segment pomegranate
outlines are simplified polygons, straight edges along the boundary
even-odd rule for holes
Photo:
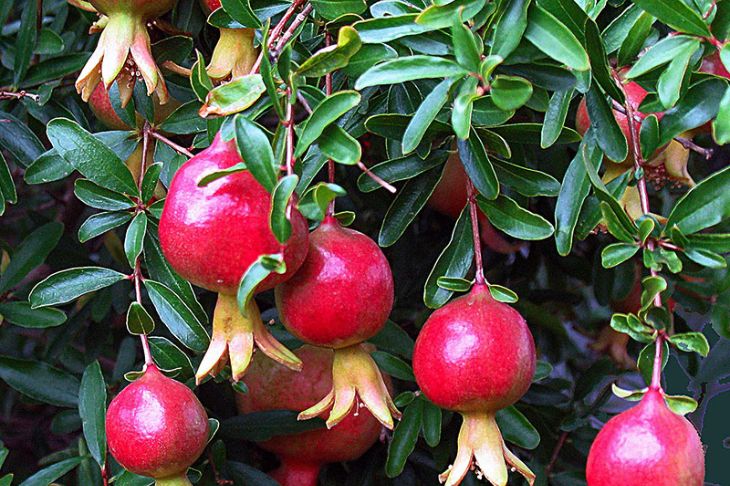
[[[254,29],[247,28],[239,29],[221,28],[219,39],[214,49],[210,63],[207,68],[208,75],[215,80],[222,80],[239,77],[249,74],[257,58],[257,52],[254,46]],[[209,14],[222,6],[220,0],[200,0],[204,11]]]
[[[454,152],[447,160],[441,180],[437,185],[428,202],[429,206],[439,212],[454,219],[458,218],[467,202],[466,182],[468,177],[459,159],[458,153]],[[514,253],[522,247],[521,243],[514,244],[507,241],[491,224],[485,215],[480,210],[478,214],[481,239],[484,244],[497,253],[508,254]]]
[[[186,476],[187,469],[200,456],[206,445],[209,432],[208,417],[203,407],[191,390],[181,383],[164,376],[154,364],[148,364],[142,376],[119,393],[111,402],[106,417],[106,432],[110,452],[125,469],[136,474],[155,478],[159,486],[178,486],[191,485]]]
[[[233,140],[225,142],[218,133],[211,145],[184,164],[173,177],[160,221],[159,233],[162,250],[170,264],[181,276],[196,285],[217,292],[219,296],[213,319],[213,334],[211,344],[196,374],[198,381],[225,364],[226,351],[230,358],[233,378],[238,381],[246,371],[253,351],[254,343],[267,355],[295,369],[300,369],[301,363],[298,358],[272,337],[263,324],[256,304],[253,298],[243,313],[239,312],[236,295],[239,282],[247,270],[262,254],[282,254],[287,271],[282,274],[272,273],[256,287],[257,293],[269,289],[291,277],[306,258],[308,233],[306,219],[295,209],[291,210],[292,235],[284,245],[277,241],[269,226],[270,195],[248,171],[231,174],[216,180],[203,187],[197,186],[202,177],[210,173],[231,167],[241,161]]]
[[[493,299],[486,284],[476,283],[468,294],[454,300],[431,314],[418,336],[414,349],[413,364],[416,380],[422,391],[433,403],[443,408],[459,412],[464,417],[458,439],[458,451],[453,466],[439,476],[448,486],[460,483],[474,463],[488,481],[495,486],[506,486],[508,476],[506,463],[519,472],[532,484],[536,477],[525,464],[506,447],[495,420],[496,412],[518,401],[528,391],[535,369],[536,354],[532,335],[523,317],[511,307]]]
[[[156,93],[162,105],[168,101],[168,93],[165,83],[152,55],[150,38],[147,29],[147,23],[171,10],[178,0],[89,0],[89,4],[99,13],[104,15],[94,28],[103,28],[97,47],[82,70],[76,82],[76,89],[87,102],[100,80],[107,89],[115,79],[119,79],[120,93],[122,104],[125,107],[131,98],[135,82],[140,76],[146,85],[148,94]]]
[[[666,404],[660,389],[650,388],[638,405],[614,417],[602,428],[592,445],[588,458],[586,475],[588,486],[614,486],[637,485],[668,486],[702,486],[704,482],[704,452],[698,433],[687,419],[671,411]]]
[[[330,213],[310,237],[310,248],[304,264],[293,277],[276,288],[276,302],[283,323],[291,333],[306,343],[334,349],[332,389],[322,401],[301,413],[299,418],[306,419],[321,415],[326,410],[333,409],[327,420],[328,427],[334,426],[346,416],[355,404],[356,394],[379,421],[389,428],[393,427],[393,416],[398,414],[375,362],[361,343],[377,334],[385,324],[392,307],[394,297],[393,278],[388,261],[378,246],[364,234],[341,226]]]
[[[278,436],[259,444],[262,448],[275,454],[280,458],[281,466],[270,474],[283,486],[316,486],[320,468],[327,463],[351,461],[360,457],[378,440],[382,426],[367,410],[352,411],[332,429],[320,429],[284,436]],[[303,362],[303,371],[296,373],[259,354],[254,358],[246,380],[249,391],[245,394],[235,394],[240,413],[248,413],[281,409],[297,411],[311,406],[333,386],[331,373],[334,353],[328,349],[305,345],[294,352]]]
[[[136,115],[136,125],[133,127],[126,124],[116,113],[111,103],[109,93],[102,83],[97,84],[88,100],[89,106],[92,111],[98,120],[110,129],[119,130],[131,130],[142,127],[144,121],[141,116]],[[156,124],[162,122],[176,109],[180,106],[179,102],[171,98],[166,104],[160,104],[157,94],[153,95],[154,109],[154,119],[151,123]]]

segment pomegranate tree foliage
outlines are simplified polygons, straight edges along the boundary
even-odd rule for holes
[[[165,261],[156,234],[167,184],[189,154],[207,146],[218,131],[235,138],[249,170],[272,195],[271,228],[281,241],[288,236],[287,205],[295,203],[314,226],[335,197],[340,219],[371,235],[385,249],[395,275],[396,304],[387,327],[375,338],[377,364],[395,379],[396,403],[404,414],[396,429],[356,463],[328,466],[319,479],[325,484],[432,484],[453,458],[459,420],[419,395],[410,364],[414,338],[428,314],[471,285],[473,246],[469,211],[454,221],[426,204],[442,177],[450,153],[457,153],[478,194],[487,275],[494,297],[512,303],[528,319],[541,359],[531,388],[521,401],[497,415],[504,437],[544,485],[585,485],[584,464],[593,437],[610,416],[630,405],[622,397],[637,399],[651,374],[656,336],[665,339],[666,387],[673,409],[689,413],[707,445],[708,483],[727,482],[721,435],[707,432],[729,372],[730,304],[730,171],[722,144],[730,140],[730,92],[727,79],[730,2],[703,0],[443,0],[435,1],[226,0],[208,17],[196,0],[179,0],[173,10],[149,25],[153,53],[175,107],[161,115],[140,78],[134,86],[129,75],[109,87],[112,109],[124,130],[108,130],[75,92],[73,83],[99,40],[87,31],[98,18],[85,2],[0,0],[0,148],[0,313],[1,447],[2,485],[102,484],[102,470],[119,485],[151,483],[122,471],[107,452],[103,419],[108,400],[142,368],[137,334],[148,334],[154,360],[178,379],[195,388],[194,371],[208,345],[213,296],[184,282]],[[198,484],[275,484],[264,474],[275,462],[254,445],[272,436],[323,426],[321,421],[297,422],[295,413],[275,412],[236,417],[232,396],[246,392],[245,380],[231,385],[226,370],[198,390],[218,432],[188,475]],[[205,72],[220,28],[254,28],[265,53],[250,72],[223,84]],[[250,299],[254,286],[282,263],[267,255],[244,276],[239,298]],[[581,98],[585,98],[590,125],[583,136],[572,128]],[[631,79],[649,92],[640,104],[627,103],[624,87]],[[277,319],[271,294],[258,297],[266,318]],[[272,332],[291,349],[298,344],[277,324]],[[336,183],[326,182],[326,160],[336,161]],[[206,177],[201,185],[245,168],[241,165]],[[628,114],[639,113],[634,129],[625,129]],[[285,177],[279,169],[296,159],[293,173]],[[607,329],[630,335],[627,355],[620,335]],[[124,108],[118,99],[122,92],[132,97]],[[132,281],[141,282],[137,299]]]

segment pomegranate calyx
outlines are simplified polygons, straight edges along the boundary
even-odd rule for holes
[[[164,478],[159,478],[155,480],[155,486],[192,486],[192,484],[187,477],[185,471],[180,475]]]
[[[220,37],[215,47],[209,64],[206,69],[210,78],[217,80],[224,80],[230,78],[234,79],[249,74],[257,58],[257,51],[254,47],[254,30],[249,28],[241,29],[234,29],[220,28]]]
[[[167,103],[169,97],[164,80],[151,52],[151,43],[144,16],[134,15],[110,14],[106,18],[96,49],[82,70],[75,84],[77,90],[81,95],[83,100],[87,101],[100,81],[108,89],[115,80],[119,79],[120,96],[124,108],[131,98],[136,78],[140,75],[147,88],[147,94],[157,93],[161,104]],[[103,24],[98,23],[97,28]]]
[[[333,384],[332,389],[322,400],[298,415],[298,420],[305,420],[320,416],[329,410],[331,411],[325,423],[330,429],[346,418],[358,399],[382,425],[392,430],[394,426],[393,418],[400,418],[401,414],[395,405],[386,386],[382,375],[375,362],[362,344],[356,344],[351,346],[334,350],[334,358],[332,370]]]
[[[462,413],[463,421],[458,438],[458,451],[454,464],[439,476],[439,480],[447,486],[459,485],[473,465],[477,468],[477,476],[482,476],[494,486],[506,486],[508,479],[508,470],[507,465],[518,472],[533,486],[536,475],[516,456],[506,447],[500,431],[496,423],[494,414],[481,412]]]
[[[302,364],[300,359],[275,339],[269,332],[262,321],[258,307],[254,299],[250,299],[245,317],[239,310],[236,295],[219,294],[213,318],[213,335],[209,346],[196,373],[196,383],[200,383],[208,374],[217,374],[225,364],[226,356],[229,358],[234,381],[240,380],[244,375],[250,364],[254,349],[254,344],[269,357],[295,371],[301,370]]]

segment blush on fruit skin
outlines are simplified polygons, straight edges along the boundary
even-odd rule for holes
[[[588,457],[587,470],[587,486],[703,486],[705,472],[703,447],[696,430],[687,419],[674,413],[668,408],[660,391],[651,388],[637,406],[612,418],[601,430],[593,443]]]
[[[112,106],[110,101],[108,92],[102,83],[99,83],[93,91],[88,101],[89,107],[97,118],[106,126],[111,129],[118,130],[129,130],[133,128],[128,125],[117,115]]]
[[[525,321],[519,313],[511,307],[492,298],[486,285],[476,284],[470,293],[451,302],[433,313],[426,322],[416,341],[413,357],[413,366],[416,379],[423,393],[433,402],[440,407],[461,412],[494,412],[513,404],[525,394],[529,387],[534,374],[536,357],[533,338]]]
[[[106,431],[110,452],[125,469],[134,473],[159,479],[184,474],[187,469],[200,455],[206,446],[209,430],[207,414],[193,392],[182,383],[166,377],[153,365],[148,365],[145,373],[116,396],[110,404],[106,418]]]
[[[247,170],[226,176],[199,188],[198,183],[203,176],[242,162],[233,141],[223,141],[219,133],[211,145],[184,164],[176,173],[170,185],[159,226],[159,234],[163,253],[171,265],[182,277],[199,286],[219,293],[234,294],[244,273],[260,255],[283,252],[287,270],[284,274],[271,274],[257,288],[258,292],[269,289],[291,277],[304,261],[307,251],[308,230],[306,221],[296,209],[291,210],[292,234],[283,246],[277,241],[269,226],[270,195]]]
[[[342,348],[367,340],[381,330],[390,313],[394,298],[393,278],[388,261],[376,243],[364,234],[341,226],[334,218],[328,217],[310,236],[309,253],[299,271],[289,280],[276,288],[276,300],[283,324],[298,338],[310,344],[334,348]]]
[[[321,466],[327,463],[351,461],[360,457],[377,441],[382,427],[367,409],[361,408],[358,412],[352,411],[338,424],[331,429],[319,429],[275,438],[258,444],[262,448],[279,456],[283,465],[272,474],[284,486],[314,486]],[[250,392],[235,395],[239,412],[244,413],[283,409],[297,411],[310,407],[332,388],[332,367],[334,354],[332,350],[305,345],[294,352],[303,362],[302,372],[295,372],[259,354],[255,356],[245,380]]]

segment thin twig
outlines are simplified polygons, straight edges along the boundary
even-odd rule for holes
[[[397,192],[396,188],[378,176],[369,169],[362,161],[358,161],[357,166],[374,181],[383,188],[394,194]]]
[[[471,179],[467,178],[466,184],[467,192],[467,197],[471,220],[475,266],[475,280],[478,285],[482,285],[485,284],[485,280],[483,268],[481,240],[479,231],[478,212],[476,198],[476,191]]]
[[[289,7],[280,20],[270,32],[267,44],[267,48],[271,48],[286,24],[292,16],[304,1],[305,0],[295,0],[290,7]],[[252,74],[257,73],[263,58],[263,54],[264,50],[262,50],[249,73]]]
[[[38,102],[40,98],[40,95],[26,92],[25,89],[17,92],[9,91],[0,91],[0,100],[5,99],[16,99],[29,98],[36,102]]]
[[[298,28],[306,19],[306,18],[313,9],[312,4],[307,4],[295,19],[284,34],[281,37],[274,48],[270,52],[270,59],[275,62],[286,44]]]
[[[559,454],[567,439],[569,433],[567,431],[563,431],[560,436],[553,451],[549,462],[545,469],[545,476],[549,477],[557,461]]]
[[[153,129],[150,129],[149,133],[153,137],[159,140],[172,148],[176,151],[191,158],[195,155],[188,150],[172,141],[166,137],[157,132]]]
[[[165,60],[161,65],[161,67],[166,69],[169,71],[184,77],[190,78],[192,73],[191,69],[179,65],[170,60]]]
[[[141,193],[144,176],[146,170],[149,144],[149,139],[152,132],[149,122],[145,121],[143,131],[142,154],[138,179],[138,188]],[[141,256],[137,256],[135,263],[133,276],[134,282],[136,302],[141,306],[143,305],[141,289],[141,284],[144,279],[141,268]],[[146,367],[154,364],[148,339],[145,333],[140,333],[140,338],[142,345]],[[145,210],[139,205],[135,213],[137,214]]]

